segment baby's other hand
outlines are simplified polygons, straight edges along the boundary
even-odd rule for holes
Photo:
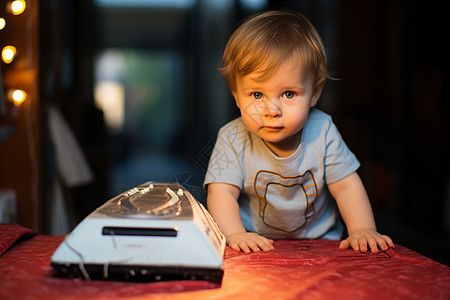
[[[379,234],[376,230],[372,229],[360,229],[350,234],[348,238],[344,240],[342,240],[339,246],[339,249],[347,249],[351,247],[353,250],[358,251],[364,252],[368,251],[368,244],[371,252],[376,252],[380,249],[382,250],[386,250],[390,247],[394,248],[394,244],[389,236]]]
[[[243,251],[244,253],[255,252],[259,252],[260,250],[267,251],[274,249],[273,245],[274,241],[258,234],[249,232],[239,233],[231,235],[227,237],[227,243],[229,247],[237,251]]]

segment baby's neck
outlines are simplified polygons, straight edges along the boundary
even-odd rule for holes
[[[282,141],[275,143],[268,142],[264,140],[263,139],[264,144],[277,156],[282,158],[287,157],[288,157],[294,153],[295,153],[300,143],[301,139],[302,131],[299,131],[299,132],[292,136]]]

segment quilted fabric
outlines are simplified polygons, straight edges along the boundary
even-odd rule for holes
[[[37,234],[33,230],[14,224],[0,224],[0,256],[2,256],[15,242],[21,238],[28,238],[33,236]]]
[[[75,300],[130,299],[138,300],[145,299],[273,299],[378,299],[450,299],[450,268],[399,245],[395,248],[373,254],[338,249],[339,241],[319,240],[281,240],[275,242],[275,249],[271,251],[246,254],[226,248],[224,264],[224,278],[220,286],[205,281],[175,281],[148,283],[109,281],[89,281],[78,279],[65,279],[56,277],[50,263],[52,254],[63,240],[63,236],[38,235],[30,239],[22,241],[11,248],[0,258],[0,299],[6,300],[15,299],[71,299]]]

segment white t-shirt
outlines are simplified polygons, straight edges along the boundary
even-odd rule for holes
[[[204,187],[211,183],[226,183],[237,186],[241,191],[238,201],[242,221],[247,231],[256,232],[264,236],[275,239],[325,238],[332,239],[340,239],[342,234],[342,226],[338,223],[336,203],[328,191],[327,185],[344,178],[354,172],[359,166],[359,162],[343,141],[330,116],[317,109],[312,109],[302,132],[301,141],[297,150],[291,156],[282,158],[275,155],[264,143],[262,139],[247,130],[241,118],[234,119],[220,129],[210,160],[204,183]]]

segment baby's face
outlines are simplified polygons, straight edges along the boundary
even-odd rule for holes
[[[298,63],[291,61],[287,61],[281,65],[274,75],[263,81],[257,79],[262,74],[259,70],[244,76],[238,76],[236,84],[236,92],[232,93],[241,112],[243,122],[249,130],[264,140],[266,144],[273,152],[279,156],[287,156],[295,152],[300,142],[301,135],[301,131],[307,120],[310,108],[316,104],[321,92],[321,87],[314,90],[312,76],[304,72]]]

